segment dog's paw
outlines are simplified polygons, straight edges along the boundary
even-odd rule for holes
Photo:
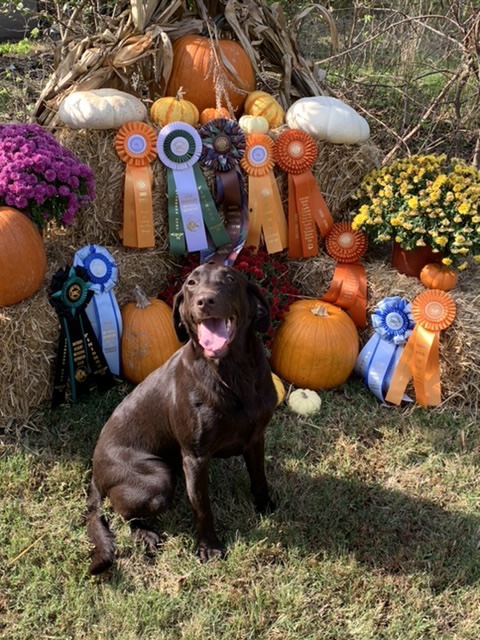
[[[197,553],[201,562],[205,563],[212,560],[216,560],[224,558],[226,554],[226,548],[219,540],[213,541],[200,541],[197,549]]]
[[[136,540],[144,546],[145,553],[147,557],[152,558],[156,556],[159,547],[161,543],[161,538],[158,534],[153,531],[146,529],[139,528],[135,528],[134,533]]]
[[[276,504],[271,498],[267,496],[267,498],[262,500],[256,499],[255,501],[255,505],[257,512],[263,515],[267,515],[274,512],[276,508]]]

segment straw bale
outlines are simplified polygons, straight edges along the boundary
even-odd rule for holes
[[[458,285],[449,292],[456,305],[456,317],[454,323],[447,329],[441,332],[440,341],[440,355],[442,406],[467,407],[477,413],[480,406],[480,325],[478,321],[478,312],[480,300],[480,269],[473,266],[468,270],[460,273]],[[363,261],[366,271],[368,287],[367,315],[372,313],[377,304],[386,296],[401,296],[411,301],[425,289],[419,279],[401,274],[392,268],[387,258],[381,259],[378,254],[373,258],[369,256]],[[323,252],[317,257],[304,260],[292,260],[288,263],[291,280],[302,292],[305,296],[320,297],[327,292],[335,270],[335,261]],[[365,329],[359,330],[361,347],[371,336],[373,331],[370,325]]]
[[[12,306],[0,308],[0,381],[0,430],[12,422],[24,423],[35,409],[52,397],[54,366],[60,328],[58,317],[48,301],[48,288],[53,274],[60,268],[71,264],[75,251],[86,243],[74,245],[68,232],[56,230],[45,238],[48,266],[47,274],[41,287],[33,296]],[[155,296],[166,284],[168,275],[177,265],[171,255],[158,249],[136,250],[113,246],[107,246],[119,268],[119,279],[114,291],[120,307],[134,299],[132,291],[136,284],[142,287],[148,296]]]

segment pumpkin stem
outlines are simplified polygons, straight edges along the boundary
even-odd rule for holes
[[[143,309],[151,305],[151,303],[148,297],[142,289],[137,285],[134,286],[133,293],[136,300],[136,304],[137,308]]]
[[[183,90],[183,86],[180,86],[176,93],[175,100],[180,101],[182,100],[185,94],[185,91]]]
[[[319,304],[315,306],[310,310],[313,315],[320,317],[327,317],[329,314],[327,308],[324,306]]]

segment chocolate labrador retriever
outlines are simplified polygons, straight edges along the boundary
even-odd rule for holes
[[[88,496],[87,531],[94,548],[89,572],[98,575],[114,563],[114,536],[101,512],[103,498],[108,497],[114,510],[131,523],[132,528],[144,543],[148,554],[153,556],[160,539],[142,520],[160,513],[171,505],[174,491],[174,469],[183,467],[187,493],[193,512],[198,538],[198,553],[202,562],[224,555],[225,547],[216,535],[208,490],[208,468],[211,458],[243,455],[250,478],[253,496],[258,510],[264,512],[272,508],[264,468],[264,432],[276,406],[276,393],[262,343],[255,331],[267,332],[270,322],[269,308],[258,287],[233,268],[210,263],[197,267],[187,278],[174,301],[173,320],[179,340],[186,343],[166,363],[153,372],[120,403],[102,429],[93,456],[93,474]]]

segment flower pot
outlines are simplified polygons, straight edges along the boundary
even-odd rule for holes
[[[442,257],[441,253],[434,253],[429,246],[418,247],[414,249],[410,250],[402,248],[399,243],[395,242],[393,244],[391,264],[400,273],[413,277],[419,277],[421,271],[424,266],[429,263],[441,263]]]

